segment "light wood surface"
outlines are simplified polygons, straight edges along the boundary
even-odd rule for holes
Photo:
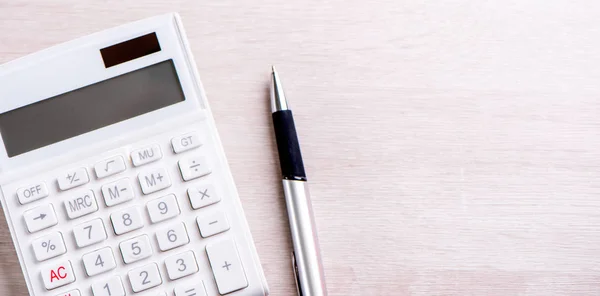
[[[402,0],[370,1],[335,0],[325,1],[160,1],[0,0],[0,62],[5,62],[61,42],[138,19],[174,10],[181,13],[273,295],[295,295],[289,255],[291,248],[268,105],[269,65],[276,64],[295,113],[309,178],[330,295],[600,295],[600,38],[598,1],[406,1]],[[0,295],[27,295],[4,219],[0,221]]]

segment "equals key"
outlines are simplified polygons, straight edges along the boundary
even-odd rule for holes
[[[207,296],[204,285],[202,281],[201,280],[199,284],[185,285],[179,286],[175,288],[174,293],[175,291],[175,296]]]
[[[211,236],[224,232],[230,229],[230,227],[226,216],[224,212],[217,211],[207,215],[203,215],[197,218],[197,222],[200,232],[201,236],[205,238]]]

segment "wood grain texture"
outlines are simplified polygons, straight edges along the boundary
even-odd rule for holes
[[[0,0],[0,62],[5,62],[52,45],[130,21],[170,11],[181,13],[273,295],[295,295],[289,256],[291,248],[267,100],[270,64],[277,64],[294,111],[309,177],[330,295],[600,295],[600,67],[599,1],[518,0],[490,1],[321,0],[293,1],[162,1]],[[27,295],[4,219],[0,228],[0,295]]]

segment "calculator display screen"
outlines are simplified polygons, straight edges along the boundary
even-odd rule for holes
[[[0,114],[0,131],[8,156],[12,157],[30,151],[85,133],[184,101],[184,96],[172,59],[159,63],[78,89]]]

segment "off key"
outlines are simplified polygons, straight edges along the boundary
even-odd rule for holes
[[[64,261],[56,264],[53,264],[43,268],[42,269],[41,273],[45,288],[48,290],[51,290],[56,288],[61,287],[74,282],[75,278],[70,261]]]

